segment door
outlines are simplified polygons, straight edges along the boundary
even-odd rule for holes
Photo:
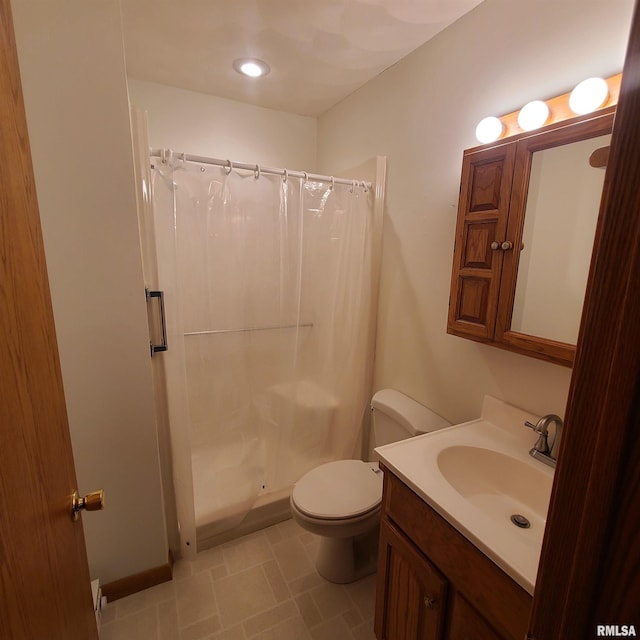
[[[600,625],[619,625],[620,635],[637,636],[640,632],[640,447],[640,333],[637,328],[640,309],[640,116],[640,0],[636,0],[606,173],[603,196],[568,401],[553,490],[543,544],[527,638],[594,638],[606,632],[596,628]]]
[[[451,609],[449,615],[449,626],[447,637],[453,640],[502,640],[502,638],[470,604],[457,592],[450,601],[451,605]]]
[[[98,640],[81,519],[74,523],[71,517],[71,496],[76,484],[36,195],[9,0],[0,0],[0,176],[0,637],[16,640]]]
[[[383,518],[380,527],[380,534],[375,631],[378,640],[437,640],[442,638],[444,628],[447,581],[387,519]]]
[[[516,145],[507,143],[479,151],[464,154],[454,252],[447,332],[451,334],[483,341],[493,341],[503,257],[502,244],[505,239]]]

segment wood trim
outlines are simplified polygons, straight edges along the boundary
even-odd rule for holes
[[[571,344],[509,330],[496,332],[496,341],[492,345],[509,351],[526,355],[549,362],[568,367],[573,365],[575,346]]]
[[[596,637],[596,624],[636,624],[636,633],[640,632],[640,522],[640,351],[640,215],[640,84],[640,1],[636,2],[616,117],[592,262],[566,415],[566,428],[561,447],[536,586],[528,637],[542,640]]]
[[[152,568],[105,584],[101,586],[102,594],[107,597],[107,601],[111,602],[144,590],[159,584],[172,580],[173,564],[173,557],[170,551],[167,564]]]
[[[598,168],[606,168],[610,149],[609,145],[595,150],[591,155],[589,159],[589,163],[591,167]]]

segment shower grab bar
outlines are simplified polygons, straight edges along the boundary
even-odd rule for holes
[[[148,303],[151,298],[159,298],[159,305],[161,324],[162,340],[161,344],[154,344],[150,340],[150,354],[152,358],[155,353],[167,351],[168,347],[167,342],[166,322],[164,300],[164,291],[156,291],[145,288],[145,296]]]
[[[185,332],[184,336],[206,335],[231,333],[246,332],[271,330],[286,329],[300,327],[300,328],[307,327],[313,327],[313,323],[305,323],[303,324],[277,325],[258,327],[253,327],[234,329],[226,329],[192,332]]]

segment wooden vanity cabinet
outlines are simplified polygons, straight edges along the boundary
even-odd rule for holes
[[[400,480],[382,465],[385,473],[378,566],[375,619],[375,632],[378,640],[512,640],[525,638],[532,597],[432,509]]]
[[[382,600],[385,604],[385,610],[381,620],[382,629],[376,632],[380,640],[397,640],[442,638],[445,620],[445,608],[448,582],[440,573],[391,522],[385,520],[381,525],[379,548],[385,557],[385,577]]]

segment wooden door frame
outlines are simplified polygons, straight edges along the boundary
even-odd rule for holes
[[[540,640],[597,638],[596,624],[635,625],[636,634],[640,634],[640,576],[637,571],[640,555],[640,0],[636,2],[615,122],[586,297],[566,413],[566,427],[561,447],[534,597],[528,637]]]

